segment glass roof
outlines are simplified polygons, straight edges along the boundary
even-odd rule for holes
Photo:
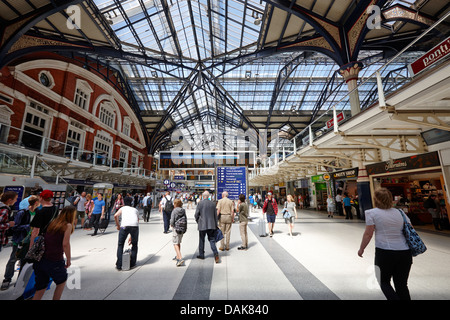
[[[243,0],[93,0],[100,12],[105,18],[120,41],[123,51],[140,54],[161,61],[135,65],[132,61],[121,61],[116,67],[121,70],[134,94],[141,111],[166,111],[174,124],[172,130],[178,127],[194,149],[233,148],[233,143],[218,144],[220,132],[229,132],[252,125],[245,112],[255,111],[268,115],[274,110],[282,112],[315,112],[329,109],[343,98],[336,108],[350,110],[350,105],[344,97],[349,91],[338,72],[339,66],[334,60],[320,53],[288,52],[274,52],[262,55],[261,39],[265,26],[264,21],[270,21],[273,11],[268,9],[267,1]],[[360,80],[370,76],[386,62],[381,51],[366,51],[360,54],[359,61],[364,61],[364,68],[360,73]],[[372,102],[376,88],[376,81],[369,81],[359,88],[360,101],[364,104]],[[395,84],[395,80],[390,71],[405,67],[415,56],[411,55],[408,59],[399,61],[384,69],[382,77]],[[278,123],[278,127],[288,131],[292,124]],[[406,1],[388,1],[389,6],[398,3],[410,6]],[[277,22],[286,29],[287,22]],[[304,128],[294,128],[297,133]],[[331,1],[330,8],[337,2]]]

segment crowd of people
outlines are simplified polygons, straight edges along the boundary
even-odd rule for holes
[[[15,263],[20,260],[20,266],[32,262],[35,275],[35,290],[33,299],[42,299],[50,280],[56,283],[53,299],[60,299],[67,279],[67,269],[71,264],[71,251],[70,238],[80,219],[82,228],[94,228],[93,236],[97,234],[100,223],[105,217],[107,209],[101,193],[97,193],[95,198],[83,192],[69,205],[60,210],[52,203],[53,191],[39,189],[33,189],[30,196],[21,201],[18,212],[12,215],[11,208],[16,202],[18,195],[13,191],[6,191],[0,197],[0,252],[11,236],[12,250],[6,268],[1,290],[8,290],[13,277]],[[392,208],[392,195],[386,188],[375,191],[375,202],[376,208],[366,211],[366,227],[358,254],[361,258],[374,233],[376,250],[375,264],[381,271],[378,278],[382,290],[388,299],[410,299],[407,282],[412,262],[412,258],[402,233],[403,221],[397,210]],[[220,200],[215,201],[206,190],[197,198],[194,217],[199,235],[198,259],[205,259],[205,237],[207,237],[216,263],[220,263],[219,251],[229,251],[230,247],[231,226],[238,216],[241,244],[237,250],[248,250],[248,241],[249,203],[253,206],[260,207],[267,220],[270,238],[273,236],[275,223],[278,212],[278,204],[272,193],[268,192],[263,203],[257,193],[250,202],[242,193],[236,204],[228,198],[228,193],[224,191]],[[143,220],[148,222],[153,204],[153,198],[150,193],[142,197],[136,205],[136,198],[129,193],[117,195],[112,204],[114,219],[118,233],[116,269],[122,270],[124,246],[127,239],[131,245],[130,262],[130,270],[136,266],[138,249],[139,229],[139,205],[143,210]],[[158,209],[164,221],[164,234],[172,233],[176,264],[177,268],[185,263],[181,250],[183,236],[187,229],[187,216],[182,202],[187,202],[190,209],[196,199],[192,196],[175,198],[168,191],[159,200]],[[288,195],[282,207],[283,217],[289,226],[289,232],[291,236],[297,214],[297,202],[293,196]],[[35,254],[39,237],[45,246],[41,256],[30,258],[29,253]],[[342,200],[344,210],[348,213],[348,194]],[[395,289],[390,286],[390,278],[394,279]],[[215,243],[220,243],[218,249]]]

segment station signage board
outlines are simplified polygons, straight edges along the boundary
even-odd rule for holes
[[[231,200],[238,200],[240,194],[244,194],[247,199],[247,168],[242,166],[238,167],[231,167],[217,167],[216,174],[217,200],[221,200],[223,191],[228,191],[228,198]]]
[[[337,118],[337,122],[339,123],[345,119],[344,113],[343,112],[339,112],[336,116]],[[326,124],[328,129],[334,126],[334,118],[331,118]]]
[[[421,57],[409,65],[409,69],[412,76],[416,75],[429,67],[437,62],[442,60],[450,54],[450,37],[445,40],[436,46]]]
[[[245,166],[251,169],[255,169],[256,157],[255,151],[176,151],[161,151],[159,155],[159,169],[162,170],[185,169],[191,169],[204,170],[213,169],[219,166]]]

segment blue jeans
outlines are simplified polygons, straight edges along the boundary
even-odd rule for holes
[[[209,230],[205,230],[199,231],[199,256],[205,257],[204,256],[205,236],[206,235],[208,236],[208,240],[210,243],[211,248],[214,254],[214,256],[218,255],[218,251],[216,246],[215,237],[215,230],[213,229],[207,229]]]
[[[130,262],[130,267],[135,266],[137,259],[138,243],[139,231],[139,227],[133,227],[130,226],[126,227],[121,227],[119,232],[118,243],[117,256],[116,267],[120,269],[122,268],[122,257],[124,250],[124,245],[127,238],[130,233],[131,237],[131,245],[132,243]]]

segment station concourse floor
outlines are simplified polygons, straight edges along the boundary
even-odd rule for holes
[[[69,278],[61,300],[272,300],[385,300],[376,280],[374,268],[374,237],[368,246],[362,259],[357,254],[365,226],[364,222],[356,219],[346,220],[342,217],[328,218],[326,214],[305,210],[299,210],[292,238],[288,233],[288,227],[279,213],[276,221],[274,237],[261,237],[257,235],[256,218],[261,217],[261,210],[252,211],[250,215],[255,218],[248,226],[249,247],[247,251],[236,250],[241,244],[238,222],[232,225],[230,251],[219,251],[220,263],[216,264],[207,240],[205,244],[205,260],[197,259],[198,241],[197,225],[193,217],[196,210],[188,209],[188,229],[182,240],[181,251],[185,261],[184,266],[176,267],[174,260],[175,252],[172,242],[172,233],[164,234],[162,218],[154,208],[149,223],[140,220],[137,267],[127,271],[117,271],[115,267],[118,233],[113,220],[104,234],[92,235],[93,231],[82,230],[79,225],[71,237],[72,265],[69,269]],[[445,235],[418,231],[429,249],[423,254],[414,258],[409,280],[409,290],[413,300],[450,300],[450,294],[450,237]],[[4,247],[0,255],[0,274],[2,278],[12,247]],[[0,300],[15,299],[13,286],[17,278],[17,271],[9,289],[0,293]],[[51,300],[55,284],[45,294],[43,300]]]

